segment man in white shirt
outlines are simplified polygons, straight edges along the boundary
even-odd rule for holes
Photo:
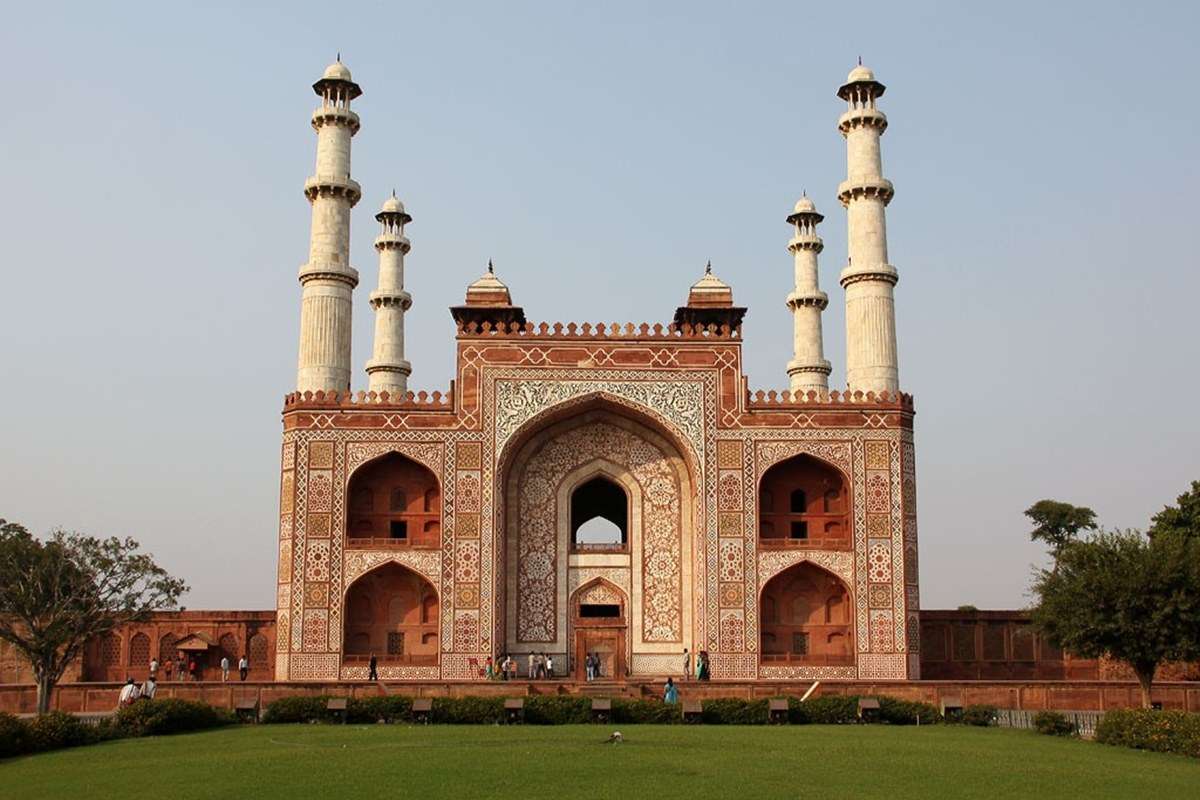
[[[531,652],[528,657],[528,678],[533,681],[536,677],[536,654]]]
[[[553,659],[552,655],[547,655],[545,664],[546,674],[546,678],[553,678],[554,676]]]
[[[248,672],[248,667],[249,667],[247,658],[243,655],[240,659],[238,664],[240,677],[240,680],[244,682],[247,678]]]
[[[138,687],[135,683],[132,678],[128,678],[127,682],[120,692],[118,702],[121,707],[127,706],[131,704],[141,695]]]
[[[153,700],[156,693],[157,684],[154,676],[152,674],[142,686],[140,696],[145,699]]]
[[[152,678],[156,678],[157,673],[159,664],[157,659],[151,658],[149,665],[149,673]]]
[[[230,662],[228,656],[223,656],[221,659],[220,664],[222,675],[222,681],[224,682],[228,680],[230,666]]]

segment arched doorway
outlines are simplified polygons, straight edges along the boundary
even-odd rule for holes
[[[343,649],[345,663],[367,663],[373,653],[381,665],[436,665],[438,661],[438,600],[436,591],[430,582],[412,570],[390,561],[359,577],[348,589],[346,604]]]
[[[623,627],[623,653],[612,668],[620,673],[637,674],[641,662],[645,674],[657,674],[663,656],[695,648],[694,574],[684,568],[694,560],[696,499],[686,448],[658,423],[627,408],[589,407],[521,432],[501,457],[504,510],[504,650],[520,661],[531,652],[553,655],[557,669],[584,674],[575,630]],[[576,617],[575,592],[600,577],[623,596],[619,617]]]
[[[573,642],[572,676],[577,680],[586,679],[586,658],[590,653],[599,663],[597,680],[621,680],[627,675],[626,651],[627,641],[626,600],[620,589],[601,579],[597,579],[575,591],[570,603],[569,637]]]
[[[435,548],[441,545],[441,495],[438,479],[428,468],[394,451],[384,455],[364,465],[354,472],[347,487],[346,535],[348,548]]]
[[[795,548],[848,550],[852,548],[849,520],[849,498],[847,483],[841,472],[830,464],[805,454],[801,454],[774,465],[764,474],[759,490],[759,544],[767,548]]]
[[[765,586],[760,597],[761,657],[763,665],[800,665],[809,666],[850,665],[854,663],[852,633],[852,611],[849,591],[836,576],[808,562],[801,562],[776,575]]]

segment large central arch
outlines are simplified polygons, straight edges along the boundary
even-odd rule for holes
[[[548,416],[540,428],[526,433],[511,454],[501,478],[504,501],[502,548],[506,650],[511,653],[545,652],[558,656],[569,669],[576,648],[569,630],[570,598],[579,587],[602,577],[631,599],[622,617],[628,627],[628,667],[636,673],[639,658],[678,653],[693,646],[695,493],[688,461],[669,433],[653,421],[628,410],[593,406],[578,413]],[[590,552],[572,548],[572,498],[586,496],[576,491],[599,479],[618,487],[628,501],[627,534],[621,546]]]

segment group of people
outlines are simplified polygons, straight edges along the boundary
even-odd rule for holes
[[[189,657],[181,651],[174,660],[168,658],[160,665],[164,674],[164,680],[171,681],[174,672],[174,680],[183,681],[201,681],[202,667],[194,655]],[[221,681],[228,681],[232,666],[230,658],[226,655],[220,659]],[[247,680],[249,669],[248,659],[243,655],[238,661],[237,666],[241,682]],[[152,658],[149,663],[149,675],[152,680],[157,681],[160,666],[158,659]]]
[[[698,652],[694,660],[692,655],[686,647],[683,652],[683,673],[685,680],[694,676],[697,680],[707,681],[711,678],[710,669],[709,654],[703,650]]]
[[[602,677],[602,662],[598,653],[587,653],[585,659],[585,676],[587,681],[593,681]]]
[[[516,680],[517,676],[517,663],[515,659],[508,655],[503,655],[493,663],[492,657],[488,657],[484,670],[485,677],[489,680]]]
[[[142,699],[153,700],[157,690],[157,683],[154,675],[150,675],[144,683],[138,684],[132,678],[128,678],[126,683],[122,688],[118,698],[118,707],[124,707],[129,706]]]

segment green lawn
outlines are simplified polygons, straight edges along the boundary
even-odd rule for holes
[[[825,726],[765,727],[623,726],[624,744],[601,744],[613,726],[559,726],[553,727],[299,725],[242,727],[197,734],[121,741],[0,762],[0,796],[7,798],[232,798],[452,798],[456,800],[584,797],[593,800],[780,798],[1055,798],[1195,798],[1200,796],[1200,761],[1006,730],[951,727]]]

